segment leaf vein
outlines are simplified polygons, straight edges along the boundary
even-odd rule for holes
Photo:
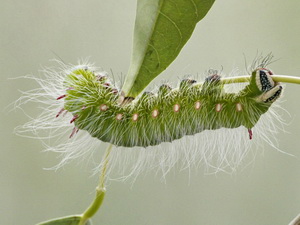
[[[176,53],[181,44],[183,37],[182,38],[182,33],[180,29],[174,21],[169,17],[165,14],[160,11],[159,12],[159,13],[172,23],[174,27],[175,27],[179,34],[180,40],[179,44],[177,46],[176,51]]]
[[[192,3],[195,9],[195,13],[197,17],[198,18],[199,18],[198,9],[196,3],[195,4],[194,0],[190,0]]]

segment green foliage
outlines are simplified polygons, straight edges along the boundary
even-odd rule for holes
[[[207,13],[215,1],[213,0],[137,0],[137,12],[135,24],[134,35],[133,50],[130,67],[123,88],[124,96],[135,97],[157,76],[168,67],[177,56],[187,41],[189,40],[196,25]]]

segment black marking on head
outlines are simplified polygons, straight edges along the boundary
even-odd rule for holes
[[[282,88],[283,90],[282,86],[279,86],[277,91],[270,97],[264,101],[266,103],[273,102],[278,98],[279,98],[282,92]]]
[[[271,82],[271,79],[273,79],[269,77],[270,75],[268,71],[266,70],[261,70],[257,71],[259,72],[259,81],[261,85],[261,91],[265,92],[273,88],[274,86],[274,82]]]

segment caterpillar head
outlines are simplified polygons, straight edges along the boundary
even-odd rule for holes
[[[255,83],[258,93],[259,94],[257,100],[266,103],[272,103],[279,98],[281,94],[283,89],[280,83],[279,82],[275,82],[272,78],[273,73],[271,70],[264,68],[259,68],[255,70],[254,70],[252,74],[252,78],[251,83]]]

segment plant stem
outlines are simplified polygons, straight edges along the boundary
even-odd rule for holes
[[[78,225],[85,225],[88,220],[89,219],[93,216],[94,216],[102,204],[105,194],[106,191],[105,186],[105,180],[107,168],[109,160],[109,156],[112,148],[114,146],[111,144],[110,143],[108,147],[107,147],[105,155],[102,162],[102,168],[99,180],[99,183],[97,187],[96,188],[96,195],[94,200],[91,205],[87,208],[85,212],[82,214],[81,219]]]
[[[249,82],[251,77],[250,75],[243,75],[241,76],[233,77],[229,77],[221,78],[220,82],[223,84],[243,83],[248,82]],[[300,77],[291,76],[285,75],[272,75],[272,79],[276,82],[280,82],[296,84],[300,84]],[[199,83],[194,84],[194,86],[199,86],[199,87],[203,85],[203,82],[199,82]],[[174,88],[173,91],[178,89]]]
[[[272,79],[276,82],[282,82],[287,83],[300,84],[300,77],[289,76],[285,75],[272,75]],[[250,76],[246,75],[247,76],[229,77],[221,79],[221,81],[223,84],[238,83],[249,82],[250,80]]]
[[[300,213],[296,218],[295,217],[293,221],[290,221],[292,222],[288,224],[291,225],[300,225]]]

